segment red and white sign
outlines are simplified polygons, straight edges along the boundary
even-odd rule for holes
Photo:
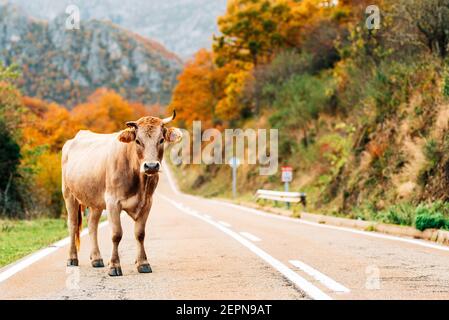
[[[282,182],[291,182],[293,178],[293,168],[289,166],[283,166],[285,167],[281,167],[282,175]]]

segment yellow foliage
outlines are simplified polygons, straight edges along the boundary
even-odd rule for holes
[[[231,120],[236,119],[239,117],[242,107],[239,99],[245,87],[246,82],[251,75],[249,71],[243,70],[238,72],[230,74],[228,76],[226,79],[225,97],[221,100],[219,102],[216,109],[217,116],[224,120]]]

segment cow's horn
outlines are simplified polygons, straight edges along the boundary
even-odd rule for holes
[[[163,124],[166,124],[172,121],[176,118],[176,112],[177,111],[173,110],[173,115],[170,117],[166,118],[162,120]]]

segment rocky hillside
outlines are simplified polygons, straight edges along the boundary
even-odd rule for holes
[[[66,15],[59,15],[47,23],[30,17],[19,8],[11,5],[0,6],[0,60],[7,64],[16,63],[22,68],[22,77],[20,86],[24,94],[72,106],[82,101],[97,88],[104,87],[113,89],[128,99],[142,102],[147,104],[154,103],[166,104],[169,100],[176,78],[182,67],[181,60],[158,43],[141,37],[111,23],[94,20],[83,21],[80,30],[69,30],[65,29]]]
[[[87,0],[7,0],[11,3],[20,5],[29,14],[45,20],[50,20],[60,14],[65,12],[66,7],[70,4],[74,4],[79,7],[82,21],[91,19],[108,20],[123,27],[146,37],[150,37],[159,41],[170,50],[184,58],[192,56],[198,49],[210,47],[213,33],[217,33],[216,19],[225,12],[227,0],[130,0],[126,1],[112,0],[95,1]]]

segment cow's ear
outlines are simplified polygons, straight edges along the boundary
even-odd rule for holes
[[[133,128],[128,128],[128,129],[121,131],[121,132],[118,137],[119,141],[123,142],[124,143],[129,143],[135,140],[136,138],[136,130]]]
[[[179,142],[182,138],[182,133],[180,129],[171,127],[173,128],[168,128],[165,132],[165,137],[166,141],[170,143],[174,143]]]

